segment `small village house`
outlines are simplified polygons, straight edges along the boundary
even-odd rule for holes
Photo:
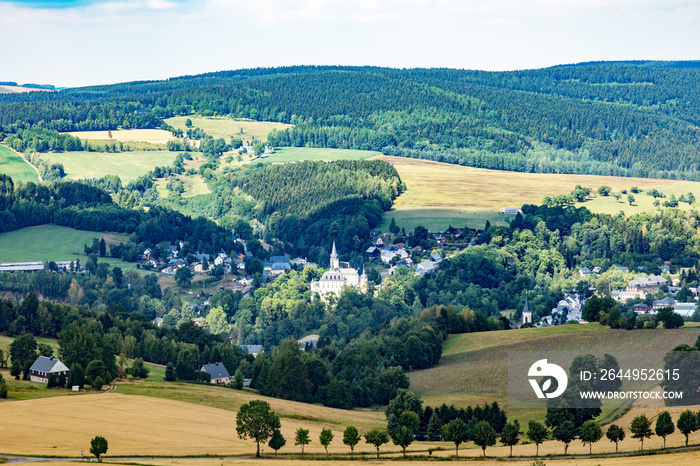
[[[51,357],[39,356],[32,366],[30,368],[30,381],[47,384],[50,373],[59,376],[62,372],[65,376],[69,371],[68,367],[58,359]]]
[[[210,376],[210,383],[215,384],[226,384],[230,383],[231,378],[225,366],[220,361],[215,363],[209,364],[202,366],[201,371],[208,373]]]

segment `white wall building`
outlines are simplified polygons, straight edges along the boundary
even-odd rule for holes
[[[337,254],[335,242],[334,241],[332,252],[330,258],[330,269],[324,273],[320,280],[311,282],[310,287],[311,291],[319,293],[320,297],[325,301],[331,293],[338,297],[343,287],[349,286],[360,290],[366,288],[367,279],[364,272],[360,275],[357,270],[349,266],[349,264],[340,262]]]

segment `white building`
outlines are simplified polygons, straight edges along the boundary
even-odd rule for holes
[[[328,295],[333,294],[338,298],[343,287],[348,286],[361,290],[366,288],[367,279],[364,272],[360,275],[357,270],[351,267],[346,263],[341,263],[338,258],[335,242],[334,241],[332,252],[330,258],[330,269],[324,273],[320,280],[311,282],[310,286],[311,292],[317,292],[323,300],[327,299]]]

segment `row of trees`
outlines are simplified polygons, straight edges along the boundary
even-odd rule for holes
[[[577,429],[570,420],[556,427],[551,432],[544,424],[530,419],[526,432],[521,432],[520,423],[516,420],[505,425],[500,435],[501,445],[510,447],[510,456],[512,456],[512,447],[520,443],[520,435],[524,433],[528,440],[537,446],[536,456],[539,456],[539,445],[550,438],[561,442],[565,445],[564,454],[567,454],[570,443],[578,438],[584,446],[588,445],[591,454],[593,445],[603,438],[603,430],[594,420],[588,420]],[[236,418],[237,432],[241,439],[249,438],[255,441],[257,447],[256,456],[260,457],[260,445],[269,439],[269,445],[275,452],[286,445],[286,440],[280,431],[281,425],[279,417],[273,412],[267,402],[260,400],[255,400],[241,406]],[[698,415],[689,410],[681,412],[675,427],[668,411],[661,412],[657,417],[654,432],[651,428],[653,422],[642,414],[633,419],[630,426],[631,437],[640,440],[640,449],[642,452],[644,439],[656,434],[664,439],[664,449],[667,436],[673,433],[676,427],[685,435],[687,446],[689,434],[698,430]],[[498,438],[497,432],[487,420],[478,421],[471,429],[462,419],[456,418],[440,427],[441,439],[455,444],[455,454],[459,459],[459,446],[470,439],[482,449],[484,457],[487,448],[495,445]],[[402,448],[405,457],[407,447],[414,443],[416,431],[411,426],[411,416],[404,416],[405,421],[389,430],[373,429],[364,435],[366,443],[371,444],[376,448],[378,458],[381,446],[391,441]],[[343,434],[343,443],[351,448],[351,454],[362,438],[355,427],[348,425]],[[623,428],[615,424],[610,424],[605,434],[608,440],[615,444],[617,453],[619,442],[625,439],[626,433]],[[300,446],[303,456],[305,446],[311,443],[310,430],[299,427],[295,433],[295,445]],[[328,454],[328,447],[334,438],[332,430],[323,428],[319,436],[319,441]],[[417,426],[417,418],[412,422]]]

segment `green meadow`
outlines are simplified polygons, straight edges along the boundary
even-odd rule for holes
[[[240,119],[234,119],[222,117],[215,117],[179,116],[165,119],[166,123],[174,127],[185,131],[188,129],[185,124],[188,117],[192,122],[193,127],[202,129],[207,134],[215,138],[224,138],[228,143],[231,137],[236,137],[241,139],[245,142],[254,139],[266,142],[268,134],[274,129],[282,130],[293,125],[274,122],[270,122]]]
[[[94,238],[100,238],[103,234],[99,232],[85,231],[54,225],[42,225],[22,229],[11,232],[0,234],[0,262],[63,261],[74,260],[79,257],[84,264],[83,248],[84,244],[91,244]],[[76,253],[82,256],[77,257]]]
[[[169,151],[141,151],[114,153],[93,152],[42,153],[40,157],[48,162],[63,164],[68,179],[100,178],[106,175],[118,175],[124,184],[144,175],[155,167],[171,165],[177,154]]]
[[[39,181],[37,172],[15,152],[7,147],[0,145],[0,173],[11,176],[15,183],[32,181],[38,183]]]
[[[264,158],[259,158],[254,161],[266,163],[285,163],[302,161],[306,160],[319,161],[350,160],[363,160],[382,154],[378,152],[357,150],[293,147],[283,147],[281,148],[276,148],[273,153]]]

